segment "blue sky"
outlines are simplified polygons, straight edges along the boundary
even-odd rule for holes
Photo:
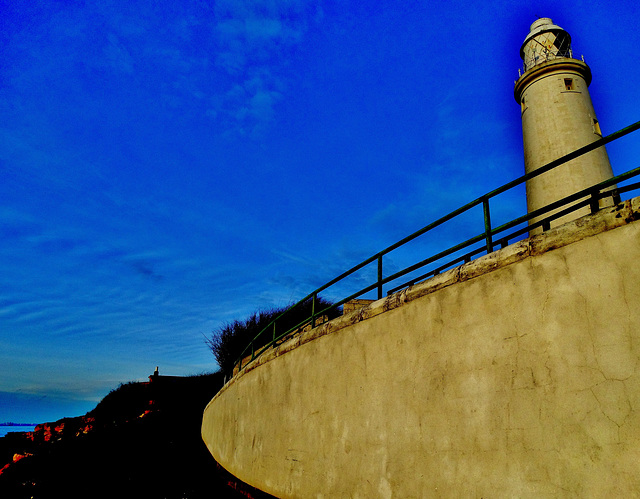
[[[512,92],[520,63],[519,47],[536,17],[549,17],[572,34],[575,55],[583,53],[595,76],[590,91],[605,135],[640,119],[640,71],[638,63],[640,5],[636,2],[464,2],[238,1],[148,2],[66,2],[0,0],[0,421],[41,421],[82,414],[119,383],[147,377],[158,364],[162,374],[185,375],[217,369],[203,337],[230,319],[242,318],[257,309],[285,305],[300,298],[353,265],[436,218],[523,173],[520,113]],[[608,149],[616,173],[637,166],[640,141],[633,136]],[[498,211],[503,217],[521,215],[526,202],[520,197],[507,198]],[[446,243],[454,230],[438,235]]]

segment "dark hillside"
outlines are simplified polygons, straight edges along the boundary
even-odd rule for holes
[[[11,433],[0,440],[0,498],[96,498],[100,497],[190,499],[207,498],[270,497],[242,483],[217,466],[201,439],[200,432],[202,413],[205,406],[222,385],[222,375],[215,374],[183,378],[156,376],[148,383],[131,383],[123,385],[109,394],[87,415],[37,426],[33,433]]]

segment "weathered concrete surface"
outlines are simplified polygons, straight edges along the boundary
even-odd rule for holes
[[[343,314],[346,315],[359,309],[371,304],[374,300],[362,299],[353,299],[343,304]]]
[[[567,497],[640,497],[640,264],[640,203],[637,199],[520,242],[305,333],[248,366],[211,401],[205,411],[201,433],[215,459],[239,478],[279,497]]]

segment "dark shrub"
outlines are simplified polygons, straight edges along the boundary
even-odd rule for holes
[[[310,319],[312,307],[312,300],[308,299],[287,311],[281,318],[277,317],[291,307],[276,308],[256,312],[243,321],[236,320],[225,324],[214,332],[206,340],[207,344],[214,355],[222,372],[231,373],[236,362],[244,350],[274,319],[279,318],[276,322],[276,337]],[[273,340],[273,332],[271,328],[254,341],[254,350],[261,348]],[[332,305],[330,301],[317,297],[315,307],[315,313],[321,312]],[[336,307],[324,314],[330,319],[340,315],[340,310]],[[316,322],[322,322],[319,318]]]

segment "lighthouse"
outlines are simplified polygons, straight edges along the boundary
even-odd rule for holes
[[[548,18],[540,18],[533,23],[520,49],[520,55],[524,64],[524,72],[515,83],[514,96],[521,109],[524,150],[525,172],[530,173],[550,162],[593,142],[603,137],[588,90],[592,77],[591,71],[586,62],[573,58],[570,34]],[[529,180],[526,184],[527,208],[531,212],[583,189],[611,178],[613,174],[606,150],[603,146]],[[551,226],[556,226],[590,212],[586,207],[551,222]],[[601,206],[613,203],[609,198],[601,201]]]

